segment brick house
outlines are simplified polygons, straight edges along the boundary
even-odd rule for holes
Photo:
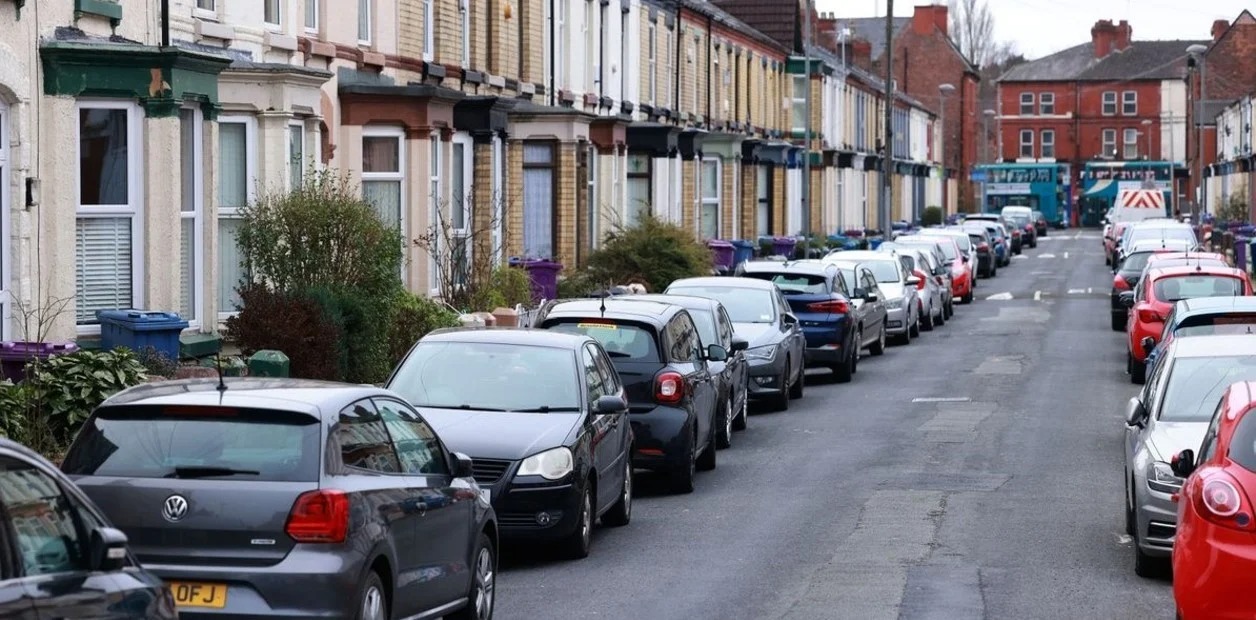
[[[1256,68],[1250,60],[1256,52],[1256,18],[1245,9],[1232,23],[1225,20],[1216,20],[1211,27],[1212,39],[1202,57],[1202,64],[1191,58],[1190,84],[1191,100],[1201,102],[1191,107],[1192,117],[1189,155],[1192,174],[1202,169],[1203,208],[1211,212],[1220,201],[1227,201],[1232,194],[1246,192],[1249,205],[1256,205],[1256,199],[1248,189],[1251,164],[1250,94],[1256,90]],[[1196,147],[1198,132],[1203,134],[1203,153]],[[1221,123],[1218,118],[1226,118],[1230,123]]]
[[[1187,190],[1187,48],[1201,41],[1135,41],[1129,23],[1100,20],[1092,28],[1090,41],[1012,68],[998,79],[998,114],[1001,159],[1005,162],[1056,162],[1069,164],[1071,188],[1081,188],[1080,173],[1087,162],[1155,160],[1174,163],[1174,195],[1181,201]],[[1079,208],[1072,209],[1072,225],[1080,221]],[[1073,195],[1081,203],[1080,189]]]

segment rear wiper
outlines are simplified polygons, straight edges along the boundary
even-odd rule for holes
[[[548,406],[542,406],[533,408],[513,409],[510,412],[521,413],[542,413],[565,412],[577,412],[582,410],[579,407],[567,406],[552,407]]]
[[[784,295],[800,295],[807,294],[805,291],[791,290],[782,289],[781,292]]]
[[[194,478],[238,475],[260,475],[259,471],[217,466],[178,466],[173,469],[173,471],[165,475],[164,478]]]

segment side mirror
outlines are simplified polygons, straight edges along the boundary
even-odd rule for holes
[[[787,313],[782,315],[782,323],[786,325],[797,325],[798,321],[797,317],[791,314]]]
[[[907,278],[905,283],[909,286],[917,286],[921,283],[921,279],[915,276],[911,276]]]
[[[970,258],[966,255],[964,256],[962,256],[962,262],[964,263],[968,263],[970,262]]]
[[[877,292],[867,292],[864,296],[865,301],[869,303],[874,303],[879,301],[880,297]]]
[[[473,460],[465,454],[456,452],[452,454],[452,470],[454,478],[466,478],[473,477]]]
[[[1144,356],[1149,356],[1151,352],[1154,348],[1156,344],[1155,339],[1152,337],[1148,336],[1143,338],[1140,342],[1144,352]]]
[[[1126,412],[1126,422],[1127,426],[1136,427],[1143,427],[1147,416],[1147,411],[1141,399],[1137,397],[1133,397],[1128,402]]]
[[[128,560],[127,539],[126,535],[119,530],[109,527],[99,527],[92,530],[90,537],[90,564],[93,571],[109,572],[119,570],[127,565]]]
[[[1196,468],[1195,457],[1193,450],[1186,449],[1173,456],[1170,465],[1174,473],[1179,477],[1184,479],[1190,476]]]
[[[746,340],[737,336],[733,336],[731,340],[731,352],[734,353],[747,350],[750,343]]]
[[[1130,291],[1124,291],[1119,294],[1119,303],[1126,308],[1132,308],[1135,304],[1134,292]]]
[[[621,414],[626,413],[628,409],[628,405],[626,401],[623,397],[616,395],[606,395],[599,398],[593,404],[593,412],[597,414]]]
[[[719,362],[723,362],[727,360],[729,356],[727,351],[720,344],[712,344],[708,346],[706,356],[708,361]]]

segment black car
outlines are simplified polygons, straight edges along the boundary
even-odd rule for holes
[[[730,353],[726,361],[709,361],[710,370],[717,384],[719,419],[717,423],[717,445],[721,448],[730,448],[733,431],[744,430],[747,424],[748,412],[748,365],[742,352],[748,348],[748,341],[735,335],[732,321],[724,307],[718,301],[707,298],[678,295],[643,294],[623,297],[625,301],[639,300],[677,305],[685,308],[697,326],[702,344],[718,344]]]
[[[455,328],[437,330],[421,338],[395,370],[386,384],[420,410],[452,448],[472,456],[474,476],[498,513],[502,540],[559,543],[567,556],[581,559],[589,554],[593,524],[600,518],[604,525],[621,526],[630,522],[632,501],[632,434],[626,416],[628,408],[623,387],[604,349],[594,338],[535,330]]]
[[[1046,237],[1048,234],[1048,223],[1044,215],[1039,211],[1032,211],[1031,216],[1036,232],[1039,237]]]
[[[536,320],[536,326],[548,330],[591,336],[605,348],[627,392],[633,439],[633,463],[635,467],[669,474],[673,490],[683,493],[693,492],[695,470],[710,470],[716,467],[717,437],[717,393],[710,362],[727,361],[728,353],[721,345],[712,343],[703,348],[697,327],[688,311],[677,305],[607,298],[558,302],[548,306]]]
[[[159,620],[179,618],[172,595],[160,578],[142,569],[128,548],[126,535],[114,528],[90,499],[43,457],[15,442],[0,438],[0,548],[6,552],[0,563],[0,617],[26,620],[40,618],[102,618]]]
[[[976,248],[978,260],[977,272],[979,276],[987,278],[997,277],[997,272],[1001,262],[998,257],[996,249],[996,240],[984,224],[979,221],[973,224],[966,224],[957,228],[968,234],[971,242]]]

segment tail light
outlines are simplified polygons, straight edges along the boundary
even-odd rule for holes
[[[1161,322],[1165,319],[1159,313],[1151,309],[1142,309],[1138,311],[1138,317],[1139,321],[1144,323],[1157,322]]]
[[[1129,284],[1125,278],[1119,275],[1114,278],[1113,285],[1114,288],[1119,291],[1125,291],[1130,290]]]
[[[667,371],[659,374],[655,380],[655,399],[658,403],[663,404],[672,405],[680,403],[684,397],[684,379],[682,375],[673,371]]]
[[[349,518],[349,501],[347,496],[342,490],[328,489],[305,492],[296,499],[286,522],[285,531],[294,541],[302,543],[340,543],[346,541]]]
[[[1239,487],[1228,474],[1218,471],[1198,485],[1199,491],[1194,498],[1195,508],[1202,518],[1214,524],[1232,529],[1247,530],[1256,529],[1250,507]]]
[[[848,314],[850,311],[850,304],[843,298],[836,296],[830,300],[808,304],[807,308],[808,312],[838,314]]]
[[[989,244],[985,242],[981,242],[983,243],[978,244],[977,248],[978,252],[989,252],[990,248]]]
[[[921,270],[917,269],[918,270],[913,270],[913,275],[919,280],[916,286],[917,290],[922,290],[925,286],[925,284],[928,278]]]

